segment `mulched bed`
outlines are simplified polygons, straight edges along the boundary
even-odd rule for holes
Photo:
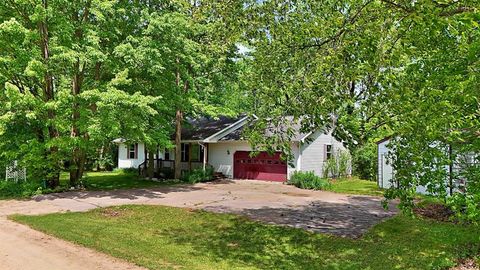
[[[419,208],[415,208],[414,211],[415,214],[424,217],[444,222],[448,222],[452,221],[451,217],[452,217],[454,213],[451,209],[444,205],[440,204],[429,204],[429,205]]]

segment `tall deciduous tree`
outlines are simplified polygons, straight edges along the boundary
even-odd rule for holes
[[[259,135],[267,125],[289,125],[283,122],[287,115],[294,115],[306,130],[329,125],[333,117],[337,135],[345,141],[352,150],[384,134],[393,134],[400,138],[395,149],[396,178],[400,186],[387,193],[389,198],[401,198],[403,206],[411,207],[416,186],[425,185],[445,199],[447,175],[443,166],[451,166],[458,155],[478,151],[478,121],[479,117],[478,78],[478,28],[479,20],[478,1],[362,1],[245,1],[246,39],[252,49],[252,68],[250,89],[259,101],[255,112],[261,118],[257,129],[252,132],[252,141],[288,152],[289,132],[267,138]],[[461,201],[457,209],[475,209],[470,215],[479,218],[478,167],[469,168],[471,175],[466,177],[470,180],[465,192],[452,197],[452,205]],[[452,144],[458,151],[447,151]]]
[[[83,172],[87,152],[124,133],[138,134],[145,130],[144,120],[155,116],[157,112],[153,106],[157,99],[148,97],[138,93],[134,94],[128,93],[131,82],[126,71],[117,71],[113,69],[115,58],[111,57],[114,49],[123,39],[120,25],[111,23],[126,15],[122,12],[129,6],[127,2],[90,0],[80,1],[48,0],[36,1],[15,1],[0,2],[0,44],[4,49],[0,53],[0,86],[3,93],[0,97],[2,117],[0,121],[0,130],[2,157],[9,160],[17,159],[29,165],[36,177],[47,179],[50,187],[59,185],[59,174],[66,164],[70,172],[70,184],[76,185]]]
[[[236,113],[235,106],[230,105],[235,90],[236,63],[234,59],[236,50],[234,32],[226,31],[223,20],[228,5],[219,1],[192,2],[188,1],[171,1],[169,7],[154,5],[146,5],[141,14],[142,27],[135,33],[128,37],[123,44],[116,49],[116,53],[123,58],[125,63],[133,63],[136,67],[135,76],[149,95],[161,94],[169,109],[164,110],[165,115],[171,115],[175,130],[175,178],[181,178],[181,131],[184,117],[188,116],[205,115],[232,114]],[[155,143],[157,139],[146,140]]]

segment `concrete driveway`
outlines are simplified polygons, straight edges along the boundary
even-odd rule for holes
[[[90,269],[140,270],[144,269],[124,261],[44,234],[8,220],[7,216],[13,214],[41,214],[70,211],[86,211],[94,208],[126,204],[139,204],[162,205],[200,209],[217,212],[237,213],[264,222],[301,228],[313,231],[351,237],[358,237],[376,223],[395,214],[395,210],[385,211],[380,206],[380,198],[364,196],[351,196],[326,192],[302,190],[279,183],[252,181],[222,181],[214,183],[147,189],[101,192],[72,192],[40,196],[28,201],[0,201],[0,269],[5,270],[51,270],[62,269],[77,270]]]
[[[29,214],[38,214],[67,211],[85,211],[98,207],[127,204],[140,204],[163,205],[201,209],[209,211],[240,214],[264,222],[301,228],[316,232],[327,233],[342,236],[357,237],[361,235],[373,225],[396,213],[396,208],[392,206],[388,212],[381,207],[381,198],[366,196],[349,195],[320,191],[302,190],[285,184],[273,182],[236,180],[184,186],[163,187],[155,189],[144,189],[101,192],[72,192],[40,196],[31,201],[18,201],[0,202],[0,217],[14,213]]]

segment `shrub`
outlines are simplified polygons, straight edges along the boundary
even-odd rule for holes
[[[376,144],[368,144],[356,149],[353,153],[353,160],[352,158],[353,172],[354,174],[362,179],[368,180],[375,181],[377,176],[377,158],[378,160]]]
[[[121,172],[127,174],[138,174],[138,169],[136,168],[118,168],[114,169],[114,172]]]
[[[330,187],[330,182],[326,179],[320,177],[314,174],[313,170],[308,172],[295,171],[290,177],[288,184],[293,185],[299,188],[305,189],[324,190],[329,189]]]
[[[351,162],[351,158],[350,154],[346,151],[341,150],[334,153],[330,159],[326,160],[323,167],[323,178],[333,178],[346,177],[350,174]]]
[[[201,182],[208,182],[213,180],[213,177],[214,171],[212,167],[207,167],[206,170],[200,169],[196,169],[186,173],[183,175],[181,180],[188,183],[193,184]]]
[[[12,181],[0,181],[0,199],[26,198],[30,197],[37,194],[41,194],[42,190],[41,183],[33,182],[22,182],[16,183]]]

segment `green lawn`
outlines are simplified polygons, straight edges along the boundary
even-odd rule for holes
[[[383,190],[378,187],[376,182],[372,181],[363,180],[353,177],[354,178],[343,179],[331,180],[331,186],[330,191],[341,193],[361,195],[383,196]]]
[[[179,181],[170,180],[158,181],[151,181],[139,178],[137,174],[133,173],[127,173],[120,171],[116,171],[112,172],[87,172],[83,181],[87,190],[108,190],[121,189],[144,188],[148,188],[179,183]]]
[[[95,210],[85,213],[74,213],[52,214],[41,216],[13,216],[12,219],[47,233],[135,263],[150,269],[342,269],[444,269],[456,264],[457,258],[474,254],[478,254],[480,246],[480,228],[473,226],[464,226],[410,218],[399,215],[374,227],[362,238],[357,240],[310,233],[302,230],[263,224],[230,214],[218,214],[177,208],[157,206],[120,206]]]

